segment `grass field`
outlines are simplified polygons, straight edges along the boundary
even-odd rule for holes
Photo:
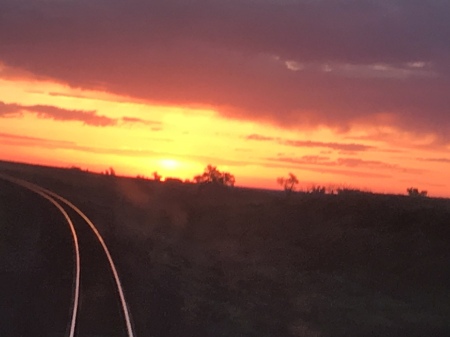
[[[450,336],[450,200],[373,194],[324,195],[295,194],[287,199],[283,193],[234,188],[230,189],[207,188],[200,190],[194,185],[95,175],[81,171],[30,166],[1,162],[0,171],[40,184],[70,199],[84,211],[100,229],[116,261],[130,305],[137,336],[382,336]]]

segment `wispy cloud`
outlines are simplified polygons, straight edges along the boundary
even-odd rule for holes
[[[0,117],[19,117],[24,111],[35,114],[37,117],[61,121],[80,121],[87,125],[96,126],[112,126],[117,124],[117,120],[103,115],[98,115],[96,111],[74,110],[66,109],[48,105],[30,105],[8,104],[0,101]]]
[[[357,158],[337,158],[336,160],[332,160],[331,158],[323,156],[304,156],[300,157],[287,157],[267,158],[270,160],[282,162],[292,163],[299,164],[309,164],[327,166],[342,166],[354,168],[355,167],[378,168],[390,169],[397,168],[397,166],[382,162],[378,161],[370,161],[364,160]]]
[[[121,121],[126,124],[134,124],[138,123],[139,124],[150,125],[154,125],[154,128],[157,128],[162,125],[162,122],[158,121],[150,120],[134,117],[128,117],[126,116],[121,118]]]
[[[13,145],[18,145],[30,147],[38,147],[52,149],[66,149],[99,154],[112,155],[116,155],[132,157],[137,157],[154,156],[159,153],[155,151],[146,149],[131,149],[109,148],[89,146],[80,145],[75,142],[49,139],[38,137],[31,137],[5,133],[0,133],[0,138],[4,144],[6,142]]]
[[[450,158],[446,158],[442,157],[440,158],[417,158],[417,160],[422,161],[428,162],[441,163],[450,164]]]
[[[376,178],[390,178],[391,174],[387,173],[373,172],[354,170],[323,166],[314,166],[308,165],[311,163],[303,163],[292,161],[277,162],[277,158],[267,158],[268,162],[264,164],[265,167],[298,170],[310,171],[311,172],[328,174],[335,175],[341,175],[351,177]]]
[[[158,121],[149,120],[141,118],[125,116],[120,118],[111,118],[104,115],[100,115],[94,110],[89,111],[83,110],[76,110],[66,109],[54,106],[46,105],[24,105],[12,103],[8,104],[0,101],[0,118],[12,118],[22,116],[24,112],[35,114],[38,118],[50,119],[60,121],[79,121],[86,125],[103,127],[110,126],[115,126],[120,124],[125,125],[141,124],[143,125],[152,126],[151,131],[158,131],[162,130],[162,123]]]
[[[391,164],[379,161],[373,160],[365,160],[357,158],[337,158],[336,163],[336,164],[340,166],[353,167],[365,167],[375,169],[393,169],[397,170],[401,168],[397,165]]]
[[[327,156],[280,157],[242,160],[219,158],[212,156],[193,155],[195,156],[189,156],[189,160],[195,160],[206,164],[211,163],[218,165],[241,166],[263,166],[261,167],[301,170],[352,177],[379,178],[389,178],[396,170],[403,170],[402,168],[389,165],[381,162],[373,161],[356,160],[352,158],[340,158],[333,160]],[[52,149],[65,149],[101,155],[114,155],[128,157],[153,157],[168,156],[183,160],[185,156],[175,153],[168,153],[145,149],[119,148],[109,148],[80,145],[74,142],[70,142],[58,140],[24,136],[5,133],[0,133],[0,142],[4,144]],[[370,171],[364,171],[365,168]]]
[[[91,97],[85,95],[77,94],[72,94],[57,92],[52,92],[44,93],[46,92],[41,92],[41,94],[47,94],[50,96],[57,97],[74,98],[87,99],[91,99]]]
[[[128,103],[131,101],[120,97],[109,97],[105,98],[96,96],[79,94],[71,93],[58,92],[54,91],[49,91],[51,92],[35,92],[38,93],[43,94],[55,97],[63,97],[70,98],[85,99],[90,100],[94,99],[97,101],[115,102],[120,103]]]
[[[172,152],[162,152],[151,150],[144,148],[140,149],[132,148],[116,148],[100,147],[80,145],[75,142],[71,142],[37,137],[31,137],[5,133],[0,133],[0,140],[1,144],[9,145],[44,148],[49,149],[56,149],[76,151],[101,155],[115,155],[125,157],[137,157],[141,158],[146,157],[159,157],[163,156],[181,160],[185,159],[185,155],[179,154]],[[245,166],[248,165],[258,165],[258,162],[246,160],[238,160],[202,155],[189,156],[189,160],[195,160],[202,162],[206,165],[212,163],[216,165]],[[151,140],[157,141],[170,142],[171,140],[155,138]]]
[[[23,106],[23,109],[35,114],[39,117],[43,118],[47,118],[59,121],[80,121],[87,125],[96,126],[112,126],[117,124],[117,120],[103,115],[98,115],[96,111],[72,110],[60,108],[52,106],[44,105],[33,105],[31,106]]]
[[[376,148],[373,146],[363,144],[353,143],[341,143],[331,142],[309,141],[300,140],[282,139],[284,138],[266,136],[258,134],[252,134],[245,137],[247,140],[262,141],[273,141],[279,144],[288,146],[306,148],[324,148],[341,151],[353,152],[357,152],[370,150]]]
[[[76,145],[74,142],[58,140],[47,139],[38,137],[34,137],[24,136],[6,133],[0,133],[1,143],[5,145],[31,146],[36,146],[48,148],[69,148]]]
[[[400,172],[414,174],[421,174],[425,172],[423,170],[404,168],[398,165],[374,160],[364,160],[359,158],[345,157],[340,157],[335,159],[325,156],[316,156],[312,155],[297,157],[287,157],[282,155],[277,157],[266,158],[266,160],[273,162],[285,163],[297,165],[301,167],[312,165],[316,167],[324,166],[329,167],[344,167],[352,169],[367,169],[373,171],[378,171],[382,170],[386,172]]]
[[[304,148],[312,147],[327,148],[335,150],[340,150],[354,152],[362,151],[366,151],[374,148],[373,146],[361,144],[351,143],[340,143],[328,142],[306,141],[286,140],[282,142],[285,145],[297,147],[306,147]]]
[[[247,140],[267,141],[272,141],[277,139],[277,138],[266,136],[258,134],[251,134],[246,137]]]

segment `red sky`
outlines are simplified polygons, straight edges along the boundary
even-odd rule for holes
[[[335,184],[367,189],[377,192],[405,193],[407,187],[416,186],[434,196],[450,196],[450,94],[450,3],[438,0],[424,1],[271,0],[127,1],[0,0],[0,159],[64,166],[75,165],[99,171],[113,166],[120,175],[149,175],[155,170],[166,176],[191,178],[210,163],[236,175],[237,185],[276,188],[276,177],[292,172],[298,176],[304,188],[314,184]]]

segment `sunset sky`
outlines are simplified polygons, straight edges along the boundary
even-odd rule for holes
[[[154,0],[0,0],[0,159],[67,167],[74,165],[98,172],[113,166],[118,175],[149,176],[154,170],[166,177],[192,178],[208,164],[233,173],[239,186],[278,188],[276,178],[291,172],[297,175],[303,188],[316,184],[345,186],[385,193],[406,193],[406,188],[412,186],[427,190],[431,196],[450,196],[450,1],[438,0]]]

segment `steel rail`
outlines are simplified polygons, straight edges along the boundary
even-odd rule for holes
[[[18,179],[12,178],[18,181],[21,181],[23,185],[27,185],[30,189],[33,188],[37,190],[42,191],[44,195],[48,195],[56,199],[65,204],[73,210],[79,215],[83,218],[83,219],[89,226],[101,244],[107,258],[114,277],[114,278],[119,295],[126,326],[127,333],[127,337],[135,337],[132,326],[131,321],[128,305],[126,301],[122,285],[115,265],[111,255],[107,246],[103,238],[96,227],[90,219],[77,207],[72,203],[66,199],[59,195],[47,189],[32,183]],[[73,337],[73,335],[68,336]]]
[[[128,337],[134,337],[128,305],[126,301],[122,285],[115,265],[111,255],[107,246],[103,238],[96,227],[92,222],[81,210],[66,199],[53,192],[42,188],[45,192],[64,203],[71,208],[83,218],[90,227],[98,239],[101,244],[109,262],[115,281],[116,285],[119,295],[121,303],[127,330]]]
[[[46,193],[41,189],[25,181],[8,176],[0,173],[0,179],[5,180],[29,190],[37,194],[46,199],[58,209],[63,215],[65,219],[69,225],[72,235],[74,245],[75,255],[75,260],[76,266],[74,287],[73,296],[73,303],[70,324],[68,337],[74,337],[75,335],[76,322],[79,304],[80,286],[81,265],[78,238],[72,221],[67,213],[64,209],[56,200]]]

